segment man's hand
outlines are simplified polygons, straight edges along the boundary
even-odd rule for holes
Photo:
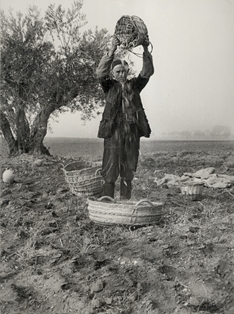
[[[147,35],[143,43],[142,44],[142,45],[144,49],[144,51],[148,51],[148,47],[150,42],[149,43],[149,39],[148,35]]]
[[[109,52],[109,55],[113,55],[117,48],[117,47],[120,43],[117,37],[115,35],[112,40],[112,44]]]
[[[119,39],[115,36],[113,36],[112,42],[112,46],[117,48],[118,45],[120,45]]]

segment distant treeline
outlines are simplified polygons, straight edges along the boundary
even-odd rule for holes
[[[234,134],[231,133],[231,128],[227,126],[217,125],[210,130],[203,131],[199,130],[196,130],[193,132],[186,130],[178,132],[178,131],[168,133],[164,133],[162,134],[162,138],[181,139],[187,139],[189,140],[196,139],[203,140],[201,139],[208,140],[230,140],[234,139]]]

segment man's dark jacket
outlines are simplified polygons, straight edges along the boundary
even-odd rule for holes
[[[100,81],[103,90],[105,94],[106,105],[105,106],[100,124],[98,133],[98,137],[103,138],[110,138],[113,134],[116,127],[116,118],[117,114],[121,111],[122,101],[122,87],[121,83],[115,80],[110,77],[110,72],[111,66],[114,56],[105,55],[101,60],[97,69],[97,75]],[[129,92],[127,97],[136,120],[137,125],[139,130],[139,136],[150,137],[151,130],[146,116],[143,107],[141,100],[140,93],[145,86],[148,82],[151,75],[153,75],[154,71],[153,63],[151,54],[147,51],[144,51],[143,56],[143,66],[141,71],[138,76],[131,79],[124,83],[125,85],[124,89]]]

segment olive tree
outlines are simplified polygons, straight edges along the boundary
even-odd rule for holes
[[[2,33],[1,46],[1,72],[0,76],[1,86],[1,104],[0,113],[1,133],[7,142],[10,154],[32,153],[49,154],[43,143],[49,124],[49,119],[67,111],[80,111],[83,119],[89,119],[103,104],[103,94],[100,88],[95,72],[99,61],[110,41],[110,36],[106,29],[81,31],[86,23],[86,18],[82,12],[82,0],[74,2],[71,8],[66,10],[61,6],[49,5],[43,17],[36,6],[28,8],[28,13],[24,15],[20,12],[7,14],[1,11],[1,29]]]

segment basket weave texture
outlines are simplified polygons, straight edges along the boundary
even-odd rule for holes
[[[100,173],[100,166],[91,167],[91,166],[87,167],[87,163],[82,162],[74,162],[65,166],[63,170],[65,177],[66,182],[67,182],[72,193],[78,196],[90,196],[101,195],[103,186],[102,177]]]
[[[142,19],[137,16],[134,16],[124,15],[117,21],[114,34],[116,36],[120,43],[120,47],[124,49],[130,49],[140,45],[144,43],[144,42],[148,42],[149,43],[148,31],[146,26]]]
[[[184,195],[201,195],[202,193],[202,191],[203,183],[199,184],[201,183],[196,183],[192,184],[189,184],[185,186],[181,186],[180,189],[181,187],[181,194]]]
[[[195,182],[182,186],[180,186],[182,196],[183,195],[189,195],[192,199],[193,200],[200,200],[202,196],[202,192],[204,184],[202,183],[196,183]]]
[[[94,222],[98,224],[110,225],[113,224],[134,225],[138,226],[158,223],[161,219],[163,214],[163,203],[155,202],[151,202],[147,199],[143,199],[138,202],[122,201],[116,201],[109,197],[105,196],[98,199],[88,198],[88,206],[89,218]]]

